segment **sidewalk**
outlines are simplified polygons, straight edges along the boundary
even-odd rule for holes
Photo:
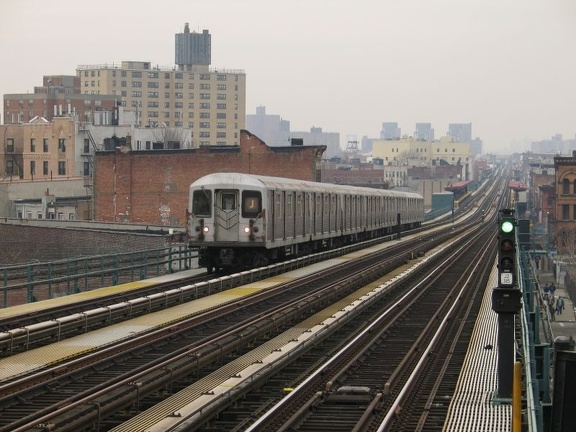
[[[563,298],[564,302],[564,310],[559,314],[555,313],[553,318],[551,315],[552,323],[557,322],[576,322],[576,314],[573,301],[568,295],[564,287],[556,282],[552,273],[539,273],[539,286],[541,295],[544,295],[543,287],[551,284],[553,282],[557,289],[554,292],[554,297],[557,301],[558,298]]]

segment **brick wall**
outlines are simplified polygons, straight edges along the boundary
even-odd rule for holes
[[[95,219],[101,221],[119,221],[168,225],[184,225],[190,184],[202,176],[216,172],[237,172],[276,176],[306,180],[318,180],[317,165],[326,146],[303,146],[269,147],[257,137],[247,131],[241,131],[240,147],[206,147],[195,149],[147,151],[113,151],[97,153],[94,173],[94,193]]]
[[[79,257],[83,255],[88,256],[117,253],[159,248],[165,246],[165,240],[164,236],[83,230],[64,228],[52,228],[6,225],[0,224],[0,266],[28,263],[33,260],[48,261]]]

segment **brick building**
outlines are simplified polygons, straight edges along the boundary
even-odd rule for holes
[[[554,164],[556,175],[555,187],[556,191],[555,196],[556,199],[554,215],[555,217],[553,230],[558,254],[573,258],[576,253],[576,150],[571,157],[554,157]]]
[[[34,93],[14,94],[7,94],[3,96],[4,116],[4,124],[16,124],[29,122],[36,117],[42,117],[49,121],[58,116],[70,116],[74,115],[82,121],[92,121],[96,113],[102,110],[111,110],[117,105],[118,97],[111,94],[81,93],[80,76],[51,75],[43,77],[43,85],[34,88]]]
[[[320,171],[319,164],[326,146],[302,146],[270,147],[257,137],[246,130],[241,130],[240,146],[209,146],[191,149],[147,151],[134,151],[127,146],[111,151],[96,152],[94,178],[94,193],[95,219],[102,221],[118,221],[170,225],[184,225],[188,199],[189,186],[195,180],[205,175],[216,172],[237,172],[293,178],[312,181],[320,181]]]

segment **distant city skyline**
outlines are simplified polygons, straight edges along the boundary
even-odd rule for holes
[[[174,0],[162,8],[142,8],[140,2],[129,0],[119,3],[105,0],[89,11],[79,11],[76,1],[60,0],[50,8],[38,0],[5,0],[0,6],[0,55],[4,66],[0,72],[0,95],[32,92],[45,75],[74,75],[79,65],[145,61],[164,66],[175,65],[174,34],[182,32],[187,21],[192,32],[210,31],[213,67],[246,70],[246,114],[255,113],[258,106],[266,106],[268,111],[290,120],[293,130],[305,131],[315,126],[342,136],[378,137],[383,122],[397,122],[410,136],[417,122],[431,123],[437,137],[445,135],[451,123],[472,123],[472,137],[483,140],[485,152],[507,153],[529,149],[531,142],[547,140],[560,133],[565,140],[576,137],[576,60],[572,54],[576,45],[576,4],[568,0],[511,0],[507,2],[472,0],[468,2],[414,0],[352,3],[341,0],[293,1],[279,12],[275,4],[261,0],[211,2]]]

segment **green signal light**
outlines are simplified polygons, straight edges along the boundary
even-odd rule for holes
[[[503,221],[501,224],[501,231],[504,233],[510,233],[512,232],[514,228],[514,224],[510,221]]]

